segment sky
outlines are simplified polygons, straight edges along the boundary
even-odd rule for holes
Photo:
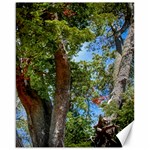
[[[74,55],[73,60],[77,62],[82,61],[91,61],[93,56],[92,55],[93,53],[102,55],[102,51],[99,47],[98,49],[98,45],[100,47],[99,43],[97,42],[94,47],[97,49],[97,50],[93,52],[91,49],[89,52],[88,44],[89,46],[89,42],[85,42],[82,46],[81,49],[82,50],[78,52],[77,56],[75,56]]]

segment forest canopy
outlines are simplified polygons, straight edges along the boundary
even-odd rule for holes
[[[115,147],[120,147],[121,145],[115,135],[134,120],[134,7],[133,3],[16,3],[16,87],[17,91],[16,106],[16,146],[19,147]],[[77,57],[79,61],[75,61]],[[84,54],[84,59],[81,58]]]

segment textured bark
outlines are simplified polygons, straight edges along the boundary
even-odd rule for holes
[[[119,70],[118,75],[116,82],[114,86],[113,93],[112,92],[113,96],[113,100],[115,100],[118,104],[118,105],[120,108],[122,104],[122,100],[121,96],[124,91],[125,93],[126,86],[129,76],[131,65],[132,60],[134,55],[134,24],[133,22],[130,26],[128,35],[126,40],[125,41],[123,48],[122,60],[121,61]]]
[[[50,102],[46,102],[46,100],[42,100],[37,94],[37,92],[31,89],[29,83],[27,85],[27,82],[24,77],[23,72],[22,74],[19,67],[17,68],[16,79],[16,84],[17,88],[18,96],[26,111],[27,115],[28,122],[28,126],[30,134],[32,141],[33,147],[46,147],[48,146],[49,132],[50,121],[52,106]]]
[[[50,131],[49,146],[52,147],[63,147],[64,145],[64,134],[66,118],[67,112],[69,107],[70,89],[70,68],[67,56],[65,53],[65,49],[63,43],[64,42],[61,42],[58,49],[55,54],[56,75],[56,90],[55,95],[54,108],[53,108],[51,124]]]
[[[116,135],[118,132],[118,126],[117,126],[113,124],[109,120],[105,119],[101,116],[99,118],[98,124],[94,126],[96,135],[95,136],[93,140],[92,141],[93,143],[91,144],[95,147],[121,147],[121,143],[120,142],[116,136]]]
[[[121,61],[122,59],[122,55],[116,51],[115,58],[114,68],[113,77],[113,83],[115,83],[118,77],[119,70]]]
[[[16,130],[16,147],[24,147],[22,141],[17,132]]]
[[[129,3],[125,4],[127,5],[127,13],[125,17],[125,21],[121,29],[117,31],[112,27],[114,26],[111,26],[111,28],[113,32],[115,42],[116,48],[116,58],[114,66],[113,78],[114,84],[115,84],[117,80],[120,67],[122,58],[123,46],[123,40],[121,36],[121,34],[127,30],[131,24],[132,24],[134,15],[133,12],[134,12],[133,9],[133,3]]]
[[[127,14],[125,17],[125,22],[121,29],[118,31],[114,31],[116,30],[112,27],[111,27],[114,34],[114,36],[116,47],[116,60],[114,66],[113,78],[114,84],[114,88],[111,94],[112,95],[111,99],[116,101],[119,107],[123,106],[122,105],[122,100],[121,96],[123,92],[125,92],[126,87],[129,76],[131,65],[134,55],[134,9],[133,11],[134,4],[132,3],[128,3],[127,6]],[[129,26],[129,32],[127,38],[123,44],[121,37],[121,35]]]
[[[111,26],[113,33],[114,31],[114,36],[116,48],[116,52],[115,53],[116,56],[115,59],[116,57],[114,65],[113,79],[114,85],[116,81],[118,76],[120,65],[122,58],[122,43],[123,45],[122,39],[120,35],[118,35],[118,32],[112,27]]]

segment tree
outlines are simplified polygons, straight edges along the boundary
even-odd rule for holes
[[[110,50],[110,48],[116,47],[115,54],[115,61],[113,70],[113,89],[111,95],[116,102],[118,103],[118,107],[122,106],[121,94],[125,91],[126,85],[128,81],[131,65],[133,61],[134,57],[134,24],[133,3],[123,3],[125,4],[119,3],[111,3],[113,4],[107,3],[103,3],[105,4],[100,4],[96,6],[95,16],[93,16],[92,21],[93,19],[93,24],[96,25],[96,30],[94,31],[106,41],[100,44],[103,44],[102,49],[106,52],[108,48],[108,57],[111,57]],[[129,29],[127,39],[126,37],[125,42],[121,35],[127,31]],[[98,22],[101,20],[101,23]]]
[[[46,146],[59,147],[63,147],[65,122],[69,104],[70,86],[70,67],[69,60],[68,56],[71,57],[82,42],[93,39],[93,34],[87,29],[80,30],[75,27],[69,27],[66,21],[62,20],[64,16],[62,15],[64,11],[59,12],[59,8],[65,8],[64,4],[60,4],[44,3],[39,4],[17,3],[17,8],[16,33],[17,59],[16,74],[16,84],[18,96],[26,111],[28,120],[28,126],[32,141],[34,147],[48,147]],[[87,33],[90,36],[86,37]],[[69,51],[67,56],[66,51]],[[59,16],[62,16],[60,19]],[[51,97],[51,100],[48,98]]]
[[[107,38],[105,44],[104,45],[104,49],[105,51],[111,47],[113,47],[113,43],[115,45],[116,49],[116,54],[115,61],[113,69],[113,85],[110,81],[112,88],[109,87],[110,91],[111,102],[110,104],[102,105],[103,108],[106,116],[111,117],[107,119],[109,119],[120,127],[120,131],[122,129],[130,123],[134,118],[133,111],[134,113],[134,106],[133,99],[124,99],[123,95],[129,88],[133,87],[133,75],[130,73],[134,71],[133,70],[132,64],[134,60],[134,28],[133,3],[128,3],[124,4],[104,4],[102,7],[106,8],[100,12],[100,14],[105,12],[108,13],[109,11],[113,13],[116,17],[114,22],[108,21],[107,27],[108,29],[106,34]],[[122,38],[122,34],[127,30],[129,30],[128,35],[124,42]],[[110,139],[106,139],[104,142],[106,147],[107,146],[107,142],[105,142]],[[98,24],[97,21],[94,17],[95,24],[99,25]],[[113,6],[116,6],[116,9],[113,10]],[[100,138],[105,135],[103,133],[99,138]],[[132,81],[130,81],[130,76],[132,76]],[[108,55],[112,55],[110,53],[110,51]],[[102,35],[105,36],[105,33]]]
[[[68,60],[63,43],[62,41],[59,46],[60,50],[59,48],[55,53],[55,57],[56,75],[56,88],[55,97],[54,106],[52,114],[52,119],[50,127],[49,140],[49,145],[53,147],[63,147],[64,136],[64,132],[66,119],[67,112],[69,108],[70,87],[70,66]]]
[[[130,71],[131,65],[134,55],[134,30],[133,13],[133,4],[129,3],[131,4],[127,4],[128,9],[129,9],[127,13],[129,13],[128,19],[126,19],[124,24],[120,30],[119,32],[123,32],[128,26],[129,28],[129,32],[127,37],[125,41],[123,46],[123,50],[121,51],[120,51],[122,55],[121,56],[121,60],[119,64],[119,65],[116,63],[118,67],[117,67],[114,69],[118,68],[117,78],[115,79],[113,93],[112,91],[113,98],[118,104],[120,108],[122,105],[122,100],[121,95],[124,91],[125,93],[127,83],[129,78]],[[127,26],[126,28],[123,26]],[[129,25],[124,25],[127,24]],[[117,46],[117,43],[116,44]]]

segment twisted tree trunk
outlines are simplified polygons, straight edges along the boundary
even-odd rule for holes
[[[33,147],[63,147],[64,145],[64,134],[66,118],[67,112],[69,107],[70,89],[70,68],[66,53],[65,52],[63,43],[61,43],[58,50],[57,50],[55,54],[56,74],[56,88],[54,105],[52,114],[52,118],[51,119],[52,104],[49,102],[40,98],[40,97],[35,90],[31,89],[30,84],[25,78],[23,73],[21,72],[21,68],[17,66],[16,80],[16,84],[17,88],[18,96],[26,111],[27,115],[29,132],[32,140]]]
[[[17,88],[18,96],[26,111],[27,115],[29,131],[31,136],[33,147],[63,147],[64,145],[64,135],[65,125],[67,113],[69,107],[70,89],[70,68],[68,60],[67,55],[65,52],[65,47],[63,43],[63,41],[61,41],[56,52],[54,54],[55,58],[56,76],[56,87],[54,105],[53,110],[52,108],[52,104],[49,102],[40,98],[40,97],[35,90],[31,89],[30,84],[25,78],[25,74],[22,73],[23,68],[17,67],[16,80],[16,84]],[[48,19],[52,20],[58,20],[58,18],[57,13],[54,13],[51,18]],[[61,40],[61,37],[57,37],[60,38]]]
[[[58,49],[55,54],[56,75],[56,90],[55,95],[54,108],[53,108],[51,124],[49,136],[50,136],[49,141],[49,146],[52,147],[63,147],[64,145],[64,134],[66,118],[67,112],[69,107],[70,89],[70,68],[67,56],[65,52],[65,48],[64,47],[63,42],[61,42]]]
[[[64,142],[65,128],[65,124],[68,110],[69,110],[70,89],[70,81],[71,77],[70,70],[70,66],[63,41],[61,36],[61,34],[59,38],[60,42],[58,46],[58,50],[57,50],[54,55],[55,57],[56,78],[56,87],[54,105],[52,113],[51,123],[50,127],[49,138],[49,146],[52,147],[64,147]],[[58,20],[58,16],[57,13],[54,13],[54,20]]]
[[[25,80],[24,75],[25,74],[21,73],[21,70],[18,66],[16,76],[16,84],[18,95],[19,98],[25,109],[27,114],[28,126],[30,134],[32,141],[33,147],[46,147],[48,146],[49,132],[49,128],[50,124],[52,107],[51,103],[46,101],[46,100],[41,99],[38,95],[37,92],[32,89],[31,88],[29,83]]]

